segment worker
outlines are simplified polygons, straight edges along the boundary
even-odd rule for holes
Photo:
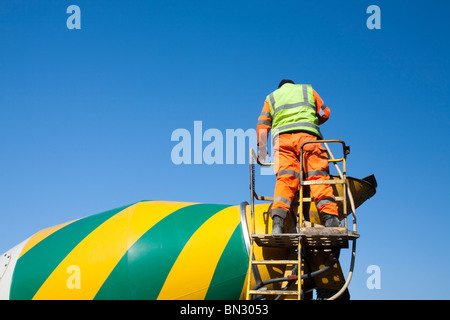
[[[270,213],[273,220],[272,234],[283,234],[284,222],[295,195],[299,189],[300,167],[299,157],[303,156],[303,170],[306,174],[306,180],[329,180],[329,167],[327,153],[320,143],[311,143],[303,146],[303,155],[299,154],[301,146],[305,141],[323,139],[319,126],[328,120],[331,112],[311,85],[295,84],[292,80],[284,79],[279,84],[278,89],[267,96],[257,126],[258,148],[258,162],[264,163],[267,153],[267,138],[271,129],[272,133],[274,156],[274,169],[277,176],[274,195],[274,201]],[[325,227],[339,227],[338,208],[332,188],[329,184],[310,186],[311,195],[321,215],[321,220]]]

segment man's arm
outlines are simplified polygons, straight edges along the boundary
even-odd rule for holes
[[[319,120],[319,125],[323,124],[324,123],[329,119],[330,113],[331,112],[329,108],[325,105],[322,99],[317,92],[313,89],[313,93],[316,106],[316,112],[318,116]]]
[[[269,101],[265,100],[263,108],[261,114],[258,119],[257,128],[257,134],[258,142],[257,146],[259,147],[258,157],[260,162],[263,163],[267,155],[267,142],[269,133],[272,127],[272,118],[270,112],[270,108]]]

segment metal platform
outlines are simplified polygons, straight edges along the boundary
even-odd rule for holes
[[[297,247],[300,237],[305,245],[311,247],[324,247],[329,248],[333,247],[342,248],[348,248],[348,241],[359,238],[359,233],[345,228],[303,227],[305,228],[300,228],[300,233],[287,233],[278,235],[266,234],[256,234],[252,235],[253,240],[257,243],[258,246],[264,247],[287,248],[292,248]]]
[[[359,233],[355,231],[349,230],[343,227],[336,228],[324,227],[304,227],[300,229],[300,235],[306,246],[313,247],[332,248],[348,248],[348,241],[353,240],[359,238]]]
[[[287,233],[278,235],[266,234],[256,234],[252,235],[253,240],[257,243],[258,246],[263,247],[289,248],[297,247],[299,239],[300,234],[296,233]]]

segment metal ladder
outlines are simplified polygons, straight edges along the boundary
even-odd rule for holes
[[[348,248],[348,241],[353,239],[352,260],[349,275],[345,284],[331,299],[339,297],[346,289],[350,281],[353,271],[356,239],[360,236],[356,229],[356,219],[354,202],[346,181],[346,157],[349,153],[349,147],[341,140],[317,140],[304,142],[301,147],[301,155],[305,145],[311,143],[323,143],[326,147],[330,162],[334,164],[339,174],[339,179],[307,181],[303,179],[303,157],[300,157],[300,173],[299,196],[297,214],[296,233],[286,233],[278,235],[266,234],[255,234],[255,217],[254,200],[273,201],[273,197],[258,196],[255,191],[255,161],[261,166],[273,166],[273,163],[262,164],[257,161],[257,157],[253,149],[250,150],[250,182],[251,204],[250,248],[249,271],[247,281],[246,299],[250,300],[254,296],[287,296],[293,296],[300,301],[303,297],[302,288],[303,279],[315,276],[326,271],[337,262],[336,258],[330,266],[304,275],[303,260],[303,253],[312,248]],[[312,197],[304,197],[304,187],[318,184],[343,185],[343,196],[335,196],[336,201],[341,201],[343,204],[344,226],[335,228],[331,227],[316,226],[304,219],[303,202],[313,202]],[[268,280],[264,285],[274,282],[288,281],[288,285],[282,290],[258,290],[260,286],[251,289],[251,280],[257,270],[258,265],[289,265],[297,272],[282,278]],[[296,259],[286,260],[256,260],[254,254],[254,246],[281,248],[287,248],[296,252]],[[343,148],[343,157],[339,159],[334,158],[327,143],[341,143]],[[347,198],[349,198],[353,216],[353,230],[347,230]],[[295,282],[295,290],[287,290]],[[342,173],[338,165],[338,162],[342,163]]]

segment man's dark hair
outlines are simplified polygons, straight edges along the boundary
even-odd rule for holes
[[[279,83],[278,88],[279,88],[283,85],[287,83],[295,84],[294,81],[288,79],[284,79]]]

